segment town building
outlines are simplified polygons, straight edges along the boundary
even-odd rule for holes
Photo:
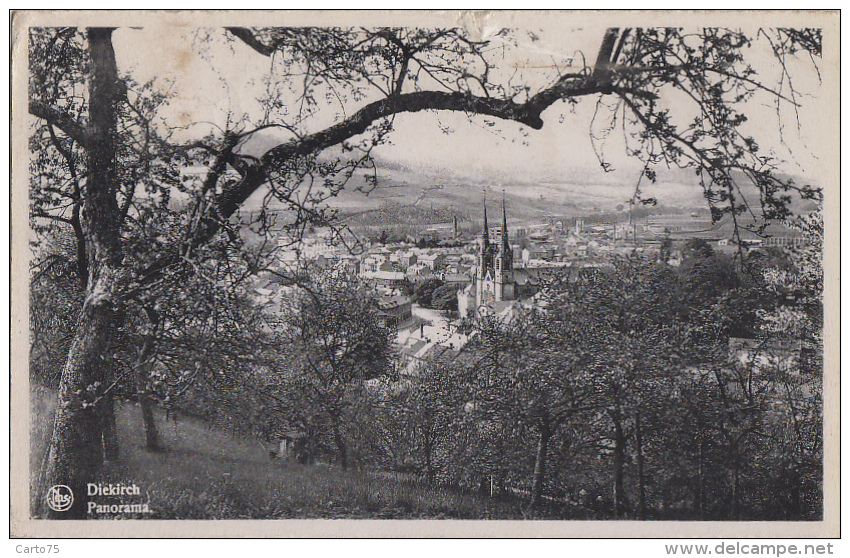
[[[385,326],[395,329],[401,324],[411,319],[412,315],[412,302],[409,297],[399,296],[385,296],[378,299],[379,315]]]

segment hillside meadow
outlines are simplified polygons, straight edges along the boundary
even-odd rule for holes
[[[200,419],[156,413],[165,451],[155,453],[144,450],[140,409],[132,402],[116,402],[116,417],[120,447],[119,460],[105,463],[99,483],[137,483],[150,509],[150,514],[105,515],[100,518],[167,519],[296,519],[301,518],[360,519],[519,519],[532,517],[519,499],[505,501],[428,484],[412,476],[386,472],[347,470],[323,463],[304,465],[292,461],[271,459],[268,446],[258,440],[217,431]],[[39,476],[44,465],[55,406],[55,392],[34,385],[31,390],[31,441],[30,462],[32,474]],[[46,491],[40,482],[31,482],[31,513],[38,518],[41,496]],[[559,509],[535,511],[534,517],[559,517]]]

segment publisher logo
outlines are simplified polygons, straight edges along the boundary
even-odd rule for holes
[[[64,512],[71,508],[74,500],[73,493],[69,487],[64,485],[56,485],[49,488],[46,499],[49,508],[57,512]]]

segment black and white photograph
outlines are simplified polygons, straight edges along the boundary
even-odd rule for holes
[[[521,536],[702,534],[823,537],[838,535],[838,126],[838,12],[589,12],[545,11],[101,12],[21,11],[12,13],[12,425],[12,536],[299,536],[393,536]]]

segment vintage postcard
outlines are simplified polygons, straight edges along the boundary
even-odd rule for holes
[[[17,537],[834,537],[839,535],[838,255],[839,251],[839,16],[837,12],[408,12],[20,11],[12,13],[12,208],[11,535]]]

